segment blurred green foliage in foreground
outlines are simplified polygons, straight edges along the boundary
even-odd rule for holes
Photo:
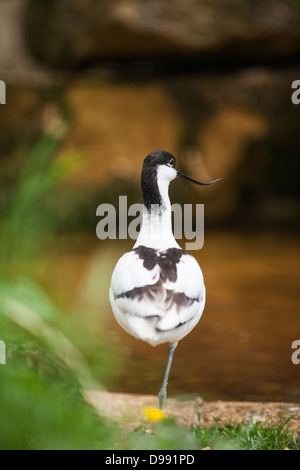
[[[103,423],[93,408],[84,401],[80,390],[85,387],[102,387],[93,377],[88,362],[69,336],[76,336],[74,325],[68,324],[46,293],[32,280],[30,267],[43,239],[53,231],[53,221],[45,218],[41,201],[44,195],[58,183],[72,165],[69,157],[58,162],[51,159],[63,137],[62,121],[56,120],[37,144],[27,159],[27,163],[14,190],[1,222],[0,254],[0,340],[6,343],[6,365],[0,365],[0,401],[1,405],[0,426],[0,449],[80,449],[109,448],[115,440],[115,432],[112,436],[112,426]]]
[[[15,350],[17,341],[18,346],[13,355],[9,354],[6,366],[0,366],[0,378],[1,382],[0,393],[1,412],[0,425],[0,450],[14,449],[98,449],[110,447],[113,440],[112,430],[100,420],[91,407],[83,399],[78,384],[72,375],[66,370],[60,370],[56,360],[45,350],[25,336],[19,337],[15,333],[11,338]],[[7,342],[8,350],[10,350],[10,338]]]

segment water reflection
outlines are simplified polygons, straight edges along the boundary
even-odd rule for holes
[[[298,279],[300,256],[300,244],[297,238],[278,234],[250,234],[206,233],[204,248],[198,252],[193,252],[203,269],[207,291],[207,302],[203,317],[198,325],[187,337],[182,340],[177,348],[169,384],[169,395],[199,394],[208,399],[224,399],[300,401],[300,367],[291,363],[292,342],[300,337],[300,299]],[[60,272],[66,280],[63,291],[56,294],[60,301],[73,304],[77,310],[86,312],[81,320],[96,335],[104,329],[109,341],[119,350],[121,369],[114,379],[112,387],[115,391],[156,394],[160,386],[168,351],[168,344],[154,348],[126,334],[117,324],[112,314],[108,301],[108,291],[112,270],[120,255],[132,246],[132,241],[121,243],[117,241],[101,242],[94,239],[89,239],[77,246],[69,242],[69,251],[59,258]],[[48,271],[47,282],[53,291],[63,284]]]

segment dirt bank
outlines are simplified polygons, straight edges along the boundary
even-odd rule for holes
[[[300,433],[300,404],[271,402],[267,403],[259,402],[231,402],[221,401],[205,402],[201,397],[188,400],[167,399],[165,409],[167,416],[175,417],[178,423],[183,426],[198,425],[200,416],[200,424],[204,426],[211,426],[215,424],[214,417],[222,424],[239,422],[252,419],[256,421],[264,422],[271,419],[271,421],[274,425],[278,425],[284,422],[289,416],[293,416],[289,424],[290,428],[297,429]],[[147,423],[142,410],[146,407],[157,407],[158,403],[157,397],[152,395],[137,395],[131,394],[113,393],[101,391],[88,391],[84,393],[86,400],[94,406],[99,412],[103,416],[116,421],[129,429],[133,429],[138,425]]]

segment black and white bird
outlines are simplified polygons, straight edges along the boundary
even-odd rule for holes
[[[199,321],[204,310],[206,293],[202,272],[199,265],[193,256],[180,248],[174,237],[172,230],[171,211],[171,205],[168,192],[170,182],[177,177],[184,178],[194,183],[202,185],[209,185],[219,180],[208,183],[200,183],[178,172],[175,168],[175,157],[164,150],[155,150],[145,158],[142,170],[141,183],[144,200],[141,231],[132,250],[124,254],[119,260],[112,275],[110,291],[110,300],[113,312],[117,321],[125,331],[137,338],[147,342],[154,346],[164,343],[170,343],[169,356],[162,386],[158,394],[160,410],[162,409],[167,393],[167,384],[174,351],[179,341],[191,331]]]

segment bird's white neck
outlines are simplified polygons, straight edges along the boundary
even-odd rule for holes
[[[161,199],[161,204],[153,204],[148,208],[144,205],[142,217],[142,224],[139,236],[138,237],[135,246],[144,245],[151,248],[162,249],[173,247],[180,248],[174,237],[172,228],[171,205],[168,192],[170,180],[169,179],[163,178],[158,178],[157,183]]]

